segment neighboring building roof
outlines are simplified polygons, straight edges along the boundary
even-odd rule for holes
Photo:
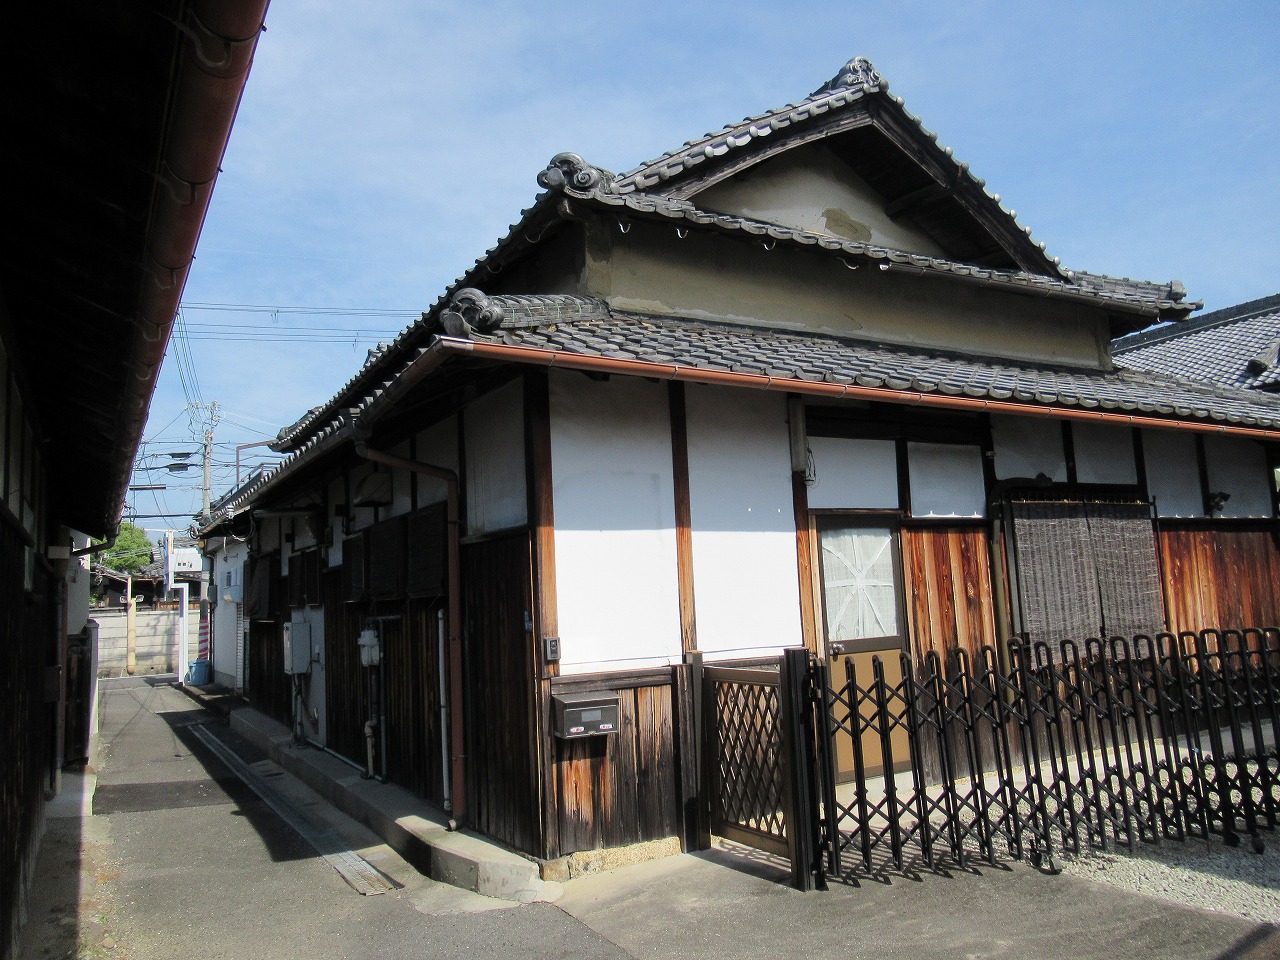
[[[1126,368],[1156,371],[1227,386],[1268,391],[1280,391],[1280,293],[1208,313],[1180,324],[1161,327],[1117,340],[1113,348],[1116,362]]]
[[[4,292],[5,347],[41,443],[53,518],[94,536],[109,536],[118,527],[133,461],[188,270],[256,44],[268,0],[153,0],[125,3],[56,2],[16,4],[5,11],[6,44],[0,86],[4,91],[4,135],[0,150],[0,180],[11,186],[5,190],[0,285]]]
[[[463,290],[433,319],[431,347],[419,348],[409,362],[311,435],[302,447],[223,506],[228,517],[342,443],[355,442],[417,381],[449,360],[505,361],[700,382],[727,382],[737,374],[751,378],[751,386],[802,393],[861,396],[873,391],[883,400],[1091,418],[1104,413],[1155,426],[1174,423],[1280,433],[1280,398],[1147,371],[1082,369],[907,347],[857,339],[793,332],[678,317],[662,317],[613,310],[602,300],[569,296],[487,296],[475,290]]]
[[[588,211],[625,221],[649,220],[674,224],[677,228],[713,231],[771,247],[779,243],[841,259],[849,266],[929,274],[946,280],[1095,305],[1137,326],[1161,319],[1180,319],[1200,304],[1185,302],[1185,291],[1179,282],[1155,283],[1063,270],[992,193],[906,110],[868,60],[855,57],[826,85],[804,100],[733,124],[618,176],[567,153],[557,155],[537,179],[546,189],[507,234],[441,296],[419,322],[406,327],[396,339],[372,352],[364,365],[332,398],[281,431],[272,449],[296,452],[329,423],[410,360],[430,339],[430,327],[460,289],[485,288],[494,273],[525,253],[564,220]],[[986,236],[1005,266],[983,266],[942,257],[921,255],[702,209],[685,196],[707,185],[709,175],[723,177],[798,144],[868,128],[881,123],[891,130],[899,160],[928,185],[910,192],[903,208],[916,217],[946,205],[944,215]]]

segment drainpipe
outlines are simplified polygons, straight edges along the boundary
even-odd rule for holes
[[[452,790],[452,797],[447,794],[444,799],[446,812],[451,813],[450,826],[454,829],[461,823],[466,811],[465,751],[462,666],[459,519],[459,484],[456,472],[446,468],[403,458],[369,448],[364,442],[356,442],[356,454],[367,460],[444,480],[447,486],[448,614],[447,658],[449,667],[448,704],[450,748],[442,759],[447,772],[443,779],[446,791]]]

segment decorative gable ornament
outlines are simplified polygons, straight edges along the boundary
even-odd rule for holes
[[[848,61],[841,70],[832,79],[809,96],[814,97],[846,88],[861,87],[868,90],[888,90],[888,85],[882,78],[868,58],[859,56]]]
[[[474,288],[463,288],[455,293],[448,306],[441,314],[441,323],[448,335],[455,337],[469,337],[476,331],[485,333],[495,329],[502,323],[503,313],[501,307],[495,304],[482,292]]]

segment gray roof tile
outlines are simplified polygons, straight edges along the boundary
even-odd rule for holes
[[[585,357],[614,356],[670,365],[760,374],[820,382],[858,385],[929,394],[1011,400],[1025,404],[1140,411],[1162,418],[1280,429],[1280,399],[1155,372],[1124,369],[1106,371],[1015,362],[1003,359],[691,319],[656,316],[594,309],[582,311],[585,318],[536,333],[526,326],[500,330],[502,340],[513,345],[551,349]],[[589,346],[592,342],[608,344],[630,343],[634,349]]]
[[[1115,362],[1130,369],[1156,371],[1215,384],[1267,391],[1280,391],[1280,364],[1277,360],[1277,346],[1280,342],[1280,294],[1209,313],[1188,321],[1168,325],[1118,340],[1114,344]]]

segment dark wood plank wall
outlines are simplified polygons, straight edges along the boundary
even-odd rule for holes
[[[24,560],[25,540],[7,510],[0,506],[0,944],[10,944],[21,891],[22,868],[43,814],[42,796],[49,780],[52,757],[55,707],[44,700],[45,667],[55,662],[53,644],[55,636],[53,592],[44,566],[37,561],[35,589],[29,596],[24,589]]]
[[[283,671],[283,653],[280,623],[274,620],[254,620],[250,622],[248,655],[249,677],[245,698],[257,709],[287,726],[292,724],[292,679]]]
[[[328,747],[363,766],[365,762],[364,722],[370,718],[368,672],[361,664],[357,639],[364,623],[365,605],[343,602],[344,571],[340,568],[334,568],[325,574],[325,666],[326,688],[326,738]]]
[[[981,646],[995,643],[996,639],[987,528],[979,525],[931,527],[904,527],[902,531],[902,551],[905,574],[906,604],[912,639],[912,652],[919,663],[931,649],[944,656],[957,646],[974,656]]]
[[[681,835],[685,828],[680,796],[680,760],[673,717],[673,691],[671,673],[663,670],[660,676],[648,681],[602,676],[593,682],[571,677],[552,682],[552,693],[573,689],[613,689],[619,693],[619,729],[616,734],[568,740],[553,739],[555,808],[558,816],[559,848],[550,855],[554,856]]]
[[[461,551],[464,635],[466,646],[468,824],[520,851],[543,857],[544,837],[536,780],[540,775],[533,748],[536,729],[535,667],[523,620],[531,607],[530,541],[524,529],[511,534],[464,545]]]
[[[1273,537],[1274,523],[1217,525],[1161,523],[1158,538],[1168,626],[1175,631],[1280,625],[1280,552]]]
[[[438,723],[438,675],[436,657],[437,630],[435,620],[436,600],[415,599],[403,602],[401,619],[381,622],[387,716],[387,778],[427,799],[439,802],[443,800]]]

